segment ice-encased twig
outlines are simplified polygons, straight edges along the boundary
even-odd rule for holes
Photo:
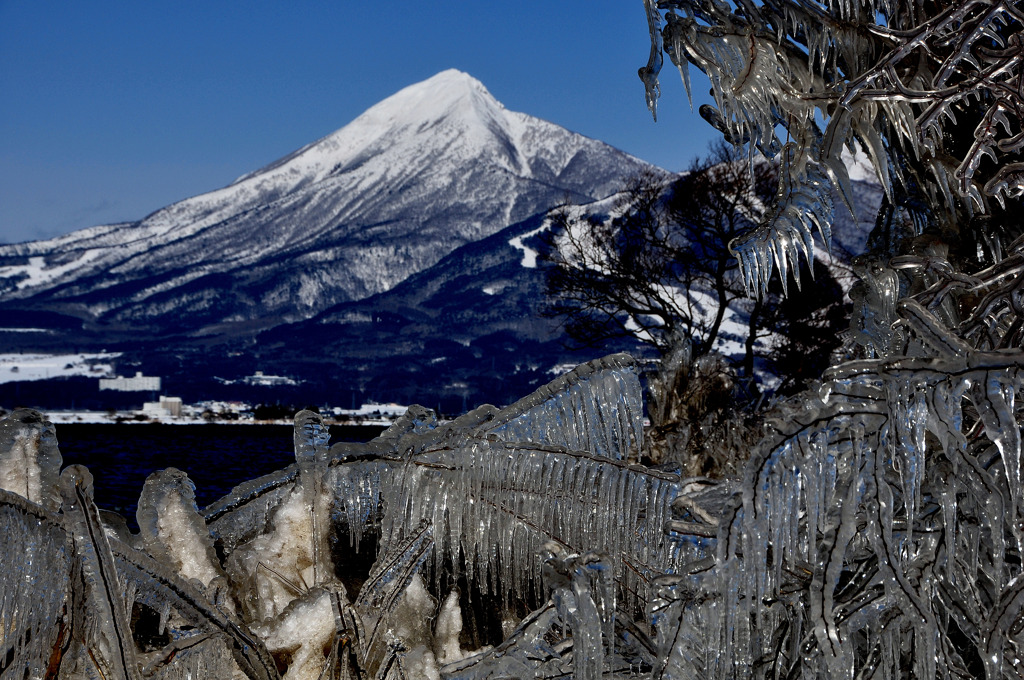
[[[672,548],[663,531],[678,484],[678,476],[560,447],[472,438],[451,448],[440,445],[410,459],[391,480],[384,499],[389,510],[383,519],[382,536],[385,545],[402,540],[408,528],[427,518],[435,529],[434,572],[439,573],[447,559],[483,589],[507,601],[510,595],[531,592],[539,576],[530,558],[548,541],[554,541],[577,553],[590,547],[606,553],[627,611],[633,611],[645,597],[643,578],[624,566],[624,555],[639,564],[664,570],[672,563]]]
[[[546,634],[558,623],[558,614],[554,604],[549,601],[544,606],[525,617],[509,637],[494,649],[479,653],[445,666],[440,670],[445,680],[481,680],[494,677],[565,677],[562,656],[546,642]]]
[[[634,359],[626,354],[616,354],[582,364],[568,373],[497,413],[492,420],[479,428],[479,433],[491,434],[504,441],[520,441],[561,446],[619,460],[635,459],[643,444],[643,409],[641,389]]]
[[[139,665],[126,611],[125,594],[93,497],[93,479],[88,470],[81,465],[71,465],[61,473],[62,512],[66,532],[70,539],[74,554],[73,607],[75,614],[72,627],[74,641],[82,646],[82,654],[92,662],[103,678],[141,679]]]
[[[296,463],[285,468],[245,482],[235,487],[226,495],[203,509],[202,514],[208,525],[212,526],[227,517],[232,518],[222,522],[223,525],[231,527],[230,536],[244,535],[251,522],[239,521],[231,516],[239,513],[265,516],[265,507],[280,498],[282,488],[290,488],[299,473]],[[224,539],[234,542],[239,539]],[[246,507],[251,505],[263,508]]]
[[[14,677],[38,680],[46,677],[50,666],[59,662],[70,631],[64,616],[68,603],[70,564],[65,533],[59,516],[17,494],[0,489],[0,544],[3,554],[0,570],[0,678]]]
[[[170,645],[151,654],[153,658],[142,669],[143,676],[152,680],[192,680],[196,678],[225,678],[237,673],[232,659],[224,647],[224,642],[214,633],[202,633],[172,641]]]
[[[60,506],[59,475],[62,462],[54,427],[41,412],[30,409],[16,409],[0,421],[0,488],[16,493],[53,511],[57,511]]]
[[[394,608],[414,577],[418,573],[434,546],[431,528],[427,521],[423,521],[409,533],[408,538],[380,554],[354,603],[355,610],[360,614],[365,631],[363,657],[367,669],[376,670],[384,660],[390,643],[384,633]]]
[[[650,619],[656,635],[657,664],[654,669],[654,677],[664,680],[686,680],[690,678],[711,678],[717,654],[715,642],[710,635],[716,627],[711,623],[721,617],[719,600],[701,579],[681,574],[660,576],[654,580],[654,592],[649,609]]]
[[[145,554],[112,539],[110,546],[119,573],[125,582],[134,586],[134,601],[145,605],[154,611],[172,613],[184,635],[211,633],[225,642],[234,661],[247,678],[254,680],[277,680],[279,676],[274,663],[261,640],[250,631],[244,623],[215,606],[206,596],[169,569]]]

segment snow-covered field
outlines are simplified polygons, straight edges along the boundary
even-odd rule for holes
[[[41,380],[64,377],[78,376],[103,377],[113,374],[112,360],[120,356],[120,353],[72,354],[12,353],[14,354],[0,354],[0,383]]]

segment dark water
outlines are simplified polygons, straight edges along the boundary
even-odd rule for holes
[[[144,481],[155,470],[174,467],[184,471],[195,484],[197,504],[202,508],[228,493],[233,487],[245,481],[281,469],[294,462],[292,426],[286,425],[233,425],[229,424],[189,425],[59,424],[56,430],[64,465],[82,464],[88,467],[94,478],[97,506],[123,514],[133,528],[136,506]],[[378,435],[384,428],[369,426],[331,427],[331,443],[343,441],[367,441]]]

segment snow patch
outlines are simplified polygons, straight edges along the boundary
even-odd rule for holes
[[[851,152],[844,147],[842,154],[843,161],[847,167],[851,181],[863,181],[873,183],[877,183],[878,181],[876,173],[868,155],[858,148],[855,152]]]
[[[487,285],[482,288],[482,291],[487,295],[493,296],[501,293],[512,284],[508,281],[499,281]]]
[[[564,363],[562,364],[557,364],[548,370],[547,373],[556,377],[567,373],[576,368],[578,364],[572,363]]]
[[[0,279],[7,278],[20,278],[17,284],[17,289],[21,290],[28,287],[41,285],[58,278],[71,270],[78,269],[104,252],[102,249],[89,249],[82,252],[80,256],[73,261],[58,265],[47,267],[44,256],[36,256],[30,257],[27,264],[0,267]]]
[[[12,354],[0,354],[0,383],[20,381],[32,381],[77,376],[104,377],[113,373],[112,360],[121,356],[121,353],[75,354],[48,355],[44,354]]]
[[[520,235],[509,240],[509,245],[518,250],[523,252],[521,266],[528,268],[536,268],[539,252],[527,246],[522,242],[526,239],[530,238],[548,229],[551,225],[546,221],[540,227]]]

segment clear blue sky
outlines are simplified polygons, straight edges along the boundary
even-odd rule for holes
[[[666,63],[657,124],[647,112],[637,70],[648,58],[647,29],[641,0],[521,0],[504,3],[460,0],[371,2],[156,1],[111,2],[39,0],[0,0],[0,243],[51,237],[87,226],[137,219],[175,201],[217,188],[345,125],[368,107],[405,86],[454,67],[477,77],[509,109],[526,112],[603,141],[671,170],[683,170],[716,133],[689,109],[677,71]],[[701,76],[694,85],[706,93],[708,83]]]

